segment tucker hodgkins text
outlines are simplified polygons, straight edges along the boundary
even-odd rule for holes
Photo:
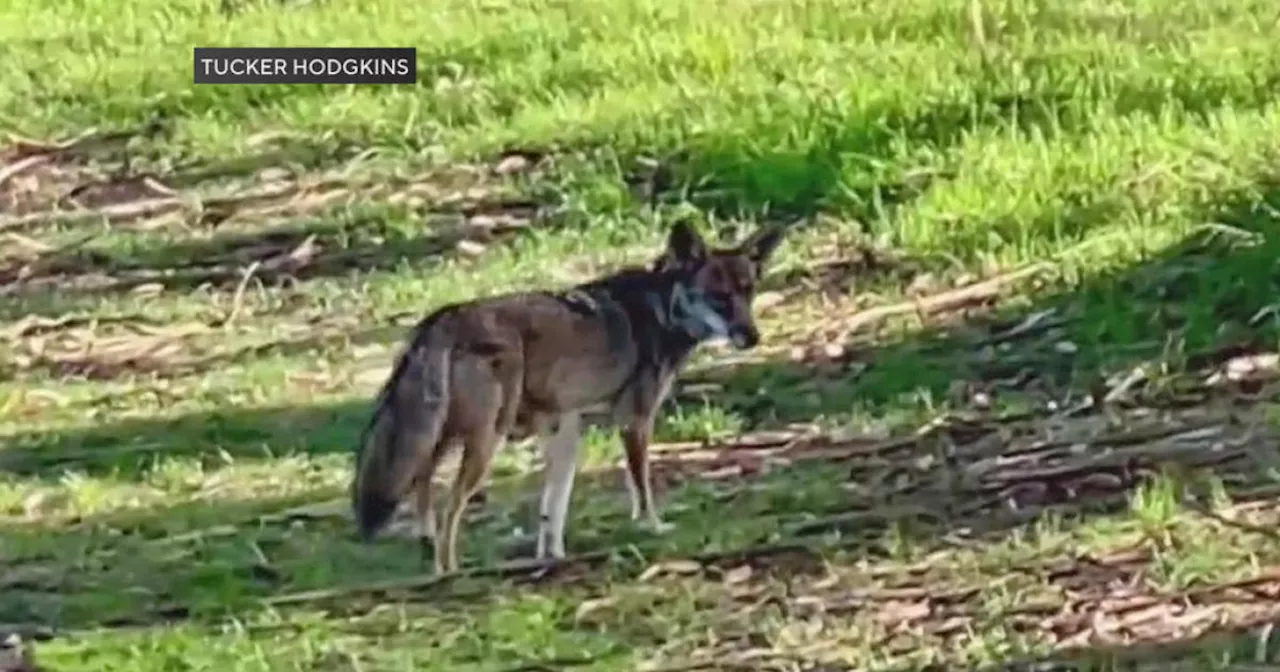
[[[194,84],[226,83],[241,84],[298,83],[372,84],[416,83],[416,48],[194,48]]]

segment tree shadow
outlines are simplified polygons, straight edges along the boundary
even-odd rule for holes
[[[357,217],[341,223],[323,222],[313,225],[291,225],[248,234],[223,236],[208,240],[175,242],[122,254],[96,251],[69,255],[44,266],[40,283],[28,278],[15,297],[57,285],[60,292],[85,291],[101,296],[128,293],[146,285],[159,285],[166,291],[189,291],[201,286],[219,289],[233,288],[249,277],[269,286],[344,275],[356,270],[371,272],[393,269],[405,263],[424,264],[449,255],[466,236],[452,230],[413,236],[386,226],[382,219]],[[494,235],[475,233],[488,242],[500,242],[514,233],[515,229]]]
[[[85,353],[67,348],[56,354],[44,351],[39,358],[26,361],[20,366],[0,367],[0,375],[45,375],[56,379],[77,378],[85,380],[104,381],[140,376],[152,382],[178,379],[201,375],[227,367],[246,365],[268,358],[292,359],[337,347],[383,346],[403,338],[410,325],[400,316],[395,316],[380,326],[361,327],[354,331],[314,330],[305,334],[249,344],[234,348],[216,348],[211,352],[198,354],[154,352],[157,343],[164,343],[164,338],[137,339],[130,350],[113,353]],[[56,328],[42,333],[56,333]],[[80,326],[79,321],[66,324]],[[419,316],[409,315],[415,322]]]
[[[1111,374],[1128,372],[1136,365],[1160,360],[1184,370],[1202,370],[1249,351],[1272,347],[1280,328],[1280,318],[1273,314],[1280,286],[1274,260],[1280,255],[1280,183],[1266,178],[1207,207],[1199,220],[1216,223],[1141,264],[1095,275],[1068,290],[1036,294],[1031,304],[1009,309],[983,310],[995,298],[985,293],[950,305],[925,319],[925,326],[904,338],[886,342],[880,333],[854,333],[835,359],[814,361],[769,360],[753,363],[713,364],[686,378],[690,382],[714,381],[720,402],[741,413],[752,425],[769,426],[857,410],[880,415],[912,399],[943,403],[959,382],[971,384],[997,401],[1001,393],[1034,393],[1041,401],[1060,400],[1071,390],[1087,394]],[[803,394],[769,397],[760,390],[807,389]]]
[[[5,552],[0,557],[0,587],[7,597],[0,611],[0,622],[25,625],[31,630],[129,626],[196,618],[211,613],[220,617],[252,595],[268,590],[281,579],[252,547],[274,550],[294,520],[286,512],[316,496],[311,492],[305,497],[261,497],[250,500],[225,500],[217,503],[197,502],[74,519],[56,530],[40,524],[7,524],[0,527]]]
[[[541,164],[531,160],[507,172],[481,165],[460,164],[424,168],[411,176],[383,175],[376,181],[350,179],[333,168],[359,165],[369,150],[353,151],[353,143],[280,138],[261,141],[276,147],[221,160],[193,160],[177,166],[126,146],[133,131],[109,134],[111,143],[91,138],[68,146],[20,145],[0,150],[0,163],[41,160],[22,169],[22,188],[0,184],[0,229],[18,232],[59,228],[82,234],[51,242],[27,236],[0,256],[0,320],[92,310],[107,299],[208,290],[233,290],[248,282],[273,287],[359,272],[375,272],[452,257],[465,244],[470,255],[487,245],[503,244],[533,229],[556,230],[560,218],[546,215],[555,203]],[[164,227],[183,226],[177,236]],[[112,224],[97,231],[90,225]]]
[[[369,401],[359,402],[238,409],[191,414],[168,420],[138,419],[105,424],[79,431],[53,433],[18,432],[6,437],[6,448],[0,452],[0,470],[19,476],[46,478],[70,469],[92,476],[113,475],[118,478],[138,479],[150,470],[158,457],[192,457],[207,460],[211,467],[221,453],[236,458],[272,459],[296,452],[314,455],[352,451],[370,410]]]
[[[421,231],[412,231],[387,223],[387,212],[348,209],[339,217],[300,221],[243,234],[229,234],[125,248],[74,249],[42,259],[34,265],[14,264],[8,269],[0,268],[0,285],[9,284],[0,319],[6,321],[31,315],[55,315],[93,306],[110,297],[121,297],[144,290],[150,295],[206,289],[231,291],[249,281],[270,288],[286,287],[311,280],[396,269],[407,264],[419,266],[462,255],[461,245],[506,245],[535,226],[546,232],[559,226],[553,221],[533,223],[541,205],[529,199],[505,199],[481,203],[469,203],[454,211],[426,215]],[[499,224],[493,227],[466,224],[482,215]]]

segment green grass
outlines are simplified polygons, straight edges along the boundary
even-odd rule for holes
[[[1280,658],[1274,643],[1234,631],[1267,620],[1264,589],[1222,588],[1276,566],[1272,388],[1207,386],[1204,378],[1233,354],[1276,349],[1280,206],[1280,63],[1274,3],[1249,0],[875,3],[825,0],[314,2],[0,2],[0,128],[23,138],[68,139],[91,130],[129,134],[0,183],[0,631],[53,628],[38,657],[54,670],[384,670],[629,669],[719,661],[746,669],[798,669],[804,662],[880,670],[1005,663],[1044,655],[1081,656],[1105,669],[1131,656],[1199,669]],[[662,506],[678,530],[656,538],[627,523],[616,438],[591,432],[567,541],[584,560],[543,581],[481,572],[527,551],[538,472],[529,450],[506,450],[462,543],[469,575],[440,584],[423,581],[415,543],[396,535],[369,547],[355,543],[343,501],[357,434],[408,325],[438,304],[512,289],[572,283],[654,254],[669,219],[687,210],[723,237],[768,220],[803,220],[775,258],[759,313],[766,344],[749,359],[704,348],[660,419]],[[190,48],[223,45],[373,45],[418,47],[419,86],[192,86]],[[107,198],[104,180],[148,198],[141,174],[181,192],[182,205],[133,219],[49,214],[75,186],[82,201]],[[1040,269],[931,314],[908,309],[868,324],[864,312],[1035,265]],[[786,429],[820,439],[778,456],[733,443],[738,433]],[[1142,621],[1106,596],[1124,585],[1169,617]],[[546,156],[528,170],[503,175],[492,170],[515,151]],[[297,182],[296,192],[246,202],[244,192]],[[1068,416],[1058,412],[1110,390],[1118,399]],[[1174,439],[1125,434],[1190,425]],[[515,232],[479,235],[483,216]],[[701,454],[680,442],[728,442]],[[1146,373],[1135,386],[1119,383],[1140,365]],[[359,586],[392,580],[380,594]]]

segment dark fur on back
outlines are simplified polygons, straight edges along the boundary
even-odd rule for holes
[[[575,290],[606,296],[625,312],[634,342],[640,350],[640,357],[633,377],[646,367],[661,368],[673,366],[683,362],[697,345],[697,341],[685,331],[657,322],[651,297],[655,297],[664,303],[668,302],[675,282],[684,278],[675,270],[652,270],[641,267],[627,267],[611,275],[578,285]]]

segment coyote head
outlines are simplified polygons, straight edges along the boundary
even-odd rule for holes
[[[729,339],[737,349],[743,350],[755,347],[760,339],[751,308],[757,282],[768,259],[782,240],[786,228],[778,226],[761,229],[736,246],[729,248],[711,248],[694,228],[686,221],[678,221],[670,231],[666,249],[655,265],[656,269],[674,273],[676,278],[669,299],[667,317],[673,325],[681,329],[697,340],[716,337]]]

